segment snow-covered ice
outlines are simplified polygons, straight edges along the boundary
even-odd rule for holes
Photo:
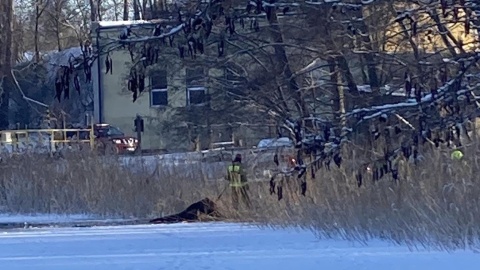
[[[83,214],[69,215],[44,214],[32,214],[28,215],[20,214],[14,214],[0,213],[0,223],[25,223],[23,222],[32,223],[65,223],[86,220],[91,220],[95,217],[88,215]]]
[[[86,214],[73,214],[69,215],[51,214],[16,214],[0,213],[0,228],[2,224],[10,224],[14,223],[19,224],[26,224],[30,225],[39,224],[45,225],[46,224],[56,225],[79,224],[79,225],[84,224],[95,222],[104,224],[114,222],[127,222],[133,219],[117,218],[112,218],[106,219],[98,216]]]
[[[0,261],[1,269],[71,270],[82,269],[116,269],[183,269],[273,269],[277,270],[290,269],[356,269],[388,270],[401,269],[443,270],[458,269],[466,270],[479,268],[480,262],[480,255],[469,251],[449,252],[410,251],[408,248],[379,241],[371,242],[366,246],[341,240],[320,240],[308,231],[288,229],[261,229],[253,226],[223,223],[199,223],[197,224],[150,225],[79,228],[53,228],[10,230],[0,233]]]

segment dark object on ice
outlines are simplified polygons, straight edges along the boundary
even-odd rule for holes
[[[206,198],[192,204],[183,211],[179,213],[163,217],[150,220],[150,223],[156,223],[154,224],[165,223],[193,222],[199,221],[199,215],[206,215],[212,217],[220,217],[217,211],[216,206],[214,202],[208,198]]]

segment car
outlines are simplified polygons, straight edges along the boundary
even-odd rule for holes
[[[251,165],[253,171],[253,175],[255,179],[263,181],[269,180],[279,169],[284,170],[288,169],[295,161],[294,143],[289,137],[281,137],[279,138],[269,138],[261,139],[253,151],[257,155]],[[277,167],[274,162],[274,155],[277,155],[280,165]]]
[[[119,128],[112,126],[108,124],[94,124],[94,132],[98,151],[99,150],[105,154],[124,154],[133,153],[137,150],[138,146],[138,139],[132,136],[128,136],[123,133]]]
[[[105,123],[93,124],[94,130],[95,142],[95,148],[99,153],[104,154],[124,154],[135,153],[139,146],[137,138],[132,136],[128,136],[118,128],[109,124]],[[85,140],[90,138],[90,132],[84,131],[79,134],[80,138],[81,139]],[[90,129],[89,125],[86,129]]]
[[[269,138],[260,140],[256,148],[262,149],[267,148],[286,147],[293,147],[294,145],[293,141],[290,138],[286,137],[282,137],[278,138]]]

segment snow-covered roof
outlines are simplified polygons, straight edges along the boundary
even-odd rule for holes
[[[70,47],[72,48],[68,48],[61,51],[51,51],[45,56],[48,60],[48,64],[60,66],[58,65],[64,65],[68,66],[69,64],[70,57],[76,58],[80,57],[84,54],[83,53],[80,47]]]
[[[46,63],[49,79],[53,79],[55,76],[59,66],[68,66],[70,58],[76,59],[82,56],[83,53],[80,47],[73,47],[71,48],[65,49],[61,51],[51,51],[46,53],[44,57]]]
[[[147,24],[151,24],[152,22],[144,20],[134,20],[130,21],[99,21],[97,22],[100,27],[114,27],[119,26],[117,27],[132,25]]]

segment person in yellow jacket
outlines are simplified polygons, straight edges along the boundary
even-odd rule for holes
[[[235,209],[238,209],[239,201],[239,197],[247,208],[251,208],[251,202],[248,193],[247,194],[248,188],[248,184],[246,174],[243,168],[242,161],[242,156],[239,154],[237,154],[232,162],[228,167],[226,180],[228,181],[231,188],[232,195],[231,200],[232,198],[232,204]]]
[[[461,160],[464,156],[463,152],[462,151],[458,149],[454,149],[451,153],[451,159],[454,160]]]

